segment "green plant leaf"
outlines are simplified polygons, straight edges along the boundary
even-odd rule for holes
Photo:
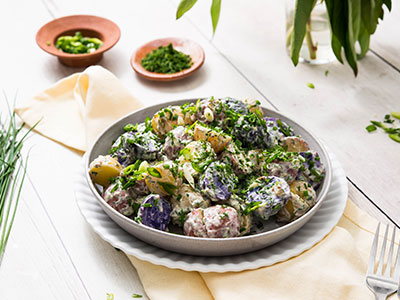
[[[358,55],[357,53],[357,59],[359,59],[363,58],[368,51],[369,50],[370,36],[370,35],[367,29],[365,28],[364,23],[361,19],[360,26],[360,28],[358,37],[358,41],[360,46],[361,51]]]
[[[211,9],[210,14],[211,12],[211,16],[213,28],[213,33],[214,35],[218,24],[220,14],[221,6],[221,0],[213,0],[212,2]]]
[[[176,15],[176,19],[178,19],[184,15],[188,10],[190,10],[197,1],[198,0],[181,0],[177,9]]]
[[[342,47],[344,47],[346,36],[346,29],[347,19],[345,7],[345,2],[342,0],[325,0],[331,28],[331,35],[332,33],[331,42],[331,46],[334,53],[337,59],[343,64],[342,53]]]
[[[305,36],[306,30],[306,24],[310,17],[313,8],[317,0],[297,0],[295,5],[294,14],[294,28],[291,40],[291,45],[290,54],[292,61],[295,66],[298,64],[299,58],[299,53]]]
[[[348,20],[346,38],[344,48],[346,59],[350,66],[353,70],[355,76],[357,76],[358,71],[357,62],[357,58],[355,48],[355,42],[358,37],[359,26],[361,15],[361,0],[347,0],[347,14]]]
[[[390,0],[383,0],[384,5],[385,4],[389,11],[390,12],[392,8],[392,1]]]
[[[339,40],[336,36],[332,34],[332,38],[331,45],[333,51],[337,59],[343,64],[343,61],[341,53],[342,53],[342,45]]]
[[[366,29],[371,35],[375,32],[377,25],[376,21],[374,17],[375,4],[375,0],[361,0],[361,4],[362,10],[361,12],[363,21]]]
[[[379,17],[381,19],[383,19],[383,7],[382,9],[383,4],[383,0],[373,0],[375,1],[374,14],[374,20],[377,25],[379,21]]]

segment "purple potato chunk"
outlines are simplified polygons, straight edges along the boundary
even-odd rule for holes
[[[247,195],[248,205],[246,209],[247,212],[253,211],[255,215],[265,220],[274,215],[277,214],[280,209],[285,206],[287,202],[291,196],[290,188],[287,182],[283,179],[278,177],[272,176],[262,176],[255,180],[250,186],[248,190]]]
[[[229,110],[231,110],[237,113],[244,114],[248,114],[249,111],[247,105],[243,101],[235,99],[230,97],[227,97],[220,100],[218,104],[222,106],[222,112]]]
[[[151,132],[127,132],[122,134],[113,145],[110,153],[112,157],[116,157],[122,166],[123,165],[125,167],[129,165],[134,163],[138,159],[143,160],[152,161],[156,160],[161,148],[161,145],[157,136]]]
[[[229,126],[232,126],[231,130],[231,134],[242,143],[243,146],[247,148],[270,148],[274,146],[274,142],[271,138],[264,120],[254,113],[250,112],[246,115],[241,116],[231,124],[225,123],[229,132]]]
[[[238,179],[233,172],[230,166],[224,163],[220,162],[213,162],[207,167],[205,171],[202,175],[199,180],[199,185],[201,192],[213,201],[225,201],[229,199],[235,187],[238,182]]]
[[[131,153],[131,148],[127,141],[128,138],[132,138],[135,134],[131,132],[126,132],[120,136],[113,144],[110,153],[111,156],[117,159],[120,164],[125,167],[135,162],[135,158],[131,156],[133,155]]]
[[[325,176],[325,170],[324,166],[320,160],[319,154],[315,151],[311,150],[306,152],[299,152],[300,155],[305,158],[305,162],[303,163],[303,167],[301,168],[299,173],[297,176],[297,180],[307,181],[316,191],[321,184]]]
[[[140,207],[138,213],[138,218],[143,225],[164,231],[165,231],[169,223],[171,211],[172,211],[170,203],[163,198],[159,195],[155,194],[151,194],[145,198]]]
[[[127,142],[131,145],[133,156],[137,159],[149,161],[153,161],[157,159],[157,156],[161,148],[161,145],[157,136],[151,132],[147,132],[143,133],[136,133],[133,138],[127,138]]]
[[[178,158],[180,151],[188,144],[192,141],[193,141],[193,136],[188,132],[187,132],[186,128],[182,126],[177,127],[166,134],[165,142],[162,151],[169,159],[173,160],[177,158]]]

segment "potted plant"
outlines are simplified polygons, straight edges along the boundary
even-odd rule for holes
[[[312,13],[317,4],[325,4],[327,16],[329,21],[330,35],[331,40],[330,45],[335,57],[342,63],[344,63],[343,55],[356,76],[358,72],[357,60],[365,56],[369,49],[370,37],[375,31],[380,20],[383,20],[384,14],[384,5],[390,12],[392,4],[391,0],[293,0],[294,4],[291,23],[293,25],[287,27],[287,44],[290,50],[290,56],[293,63],[296,67],[299,61],[300,51],[306,38],[306,44],[310,53],[310,58],[316,57],[318,49],[318,45],[312,42]],[[218,23],[221,7],[221,0],[212,0],[211,9],[211,16],[214,34]],[[181,0],[177,9],[176,18],[178,19],[185,13],[193,7],[197,0]],[[356,50],[356,44],[359,44],[359,51]]]

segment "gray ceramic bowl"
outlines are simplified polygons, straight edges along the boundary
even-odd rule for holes
[[[214,256],[220,256],[240,254],[258,250],[276,243],[295,233],[299,229],[314,215],[321,205],[327,193],[331,183],[331,164],[326,151],[322,144],[308,131],[298,124],[285,116],[281,114],[263,107],[263,111],[265,116],[277,117],[291,126],[296,134],[301,135],[308,143],[310,148],[318,152],[322,162],[325,166],[326,170],[326,175],[322,184],[317,192],[317,202],[315,206],[304,215],[298,219],[290,223],[280,226],[274,222],[265,228],[265,231],[257,234],[239,237],[219,239],[190,237],[162,231],[139,224],[119,213],[106,203],[101,196],[100,190],[92,181],[87,171],[86,174],[87,181],[94,195],[105,212],[112,219],[120,226],[129,233],[147,243],[168,250],[191,255]],[[112,144],[124,131],[123,127],[129,123],[138,123],[143,122],[147,116],[152,117],[158,110],[169,105],[181,105],[188,102],[194,102],[198,99],[188,99],[163,103],[141,109],[129,114],[110,125],[97,139],[93,145],[89,150],[86,157],[85,167],[89,170],[89,163],[100,155],[104,155],[108,153]]]

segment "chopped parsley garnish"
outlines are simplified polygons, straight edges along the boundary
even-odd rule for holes
[[[263,206],[263,205],[262,201],[251,201],[253,202],[249,202],[246,207],[242,213],[244,215],[248,215],[253,211]]]
[[[143,296],[139,294],[136,294],[136,293],[132,295],[132,298],[142,298]]]
[[[152,125],[152,121],[151,123],[152,119],[150,117],[146,117],[145,122],[145,132],[151,132],[153,128]]]
[[[124,126],[124,130],[128,132],[132,132],[133,130],[133,132],[138,130],[138,124],[128,124]]]
[[[188,211],[182,210],[179,213],[179,215],[178,220],[181,226],[183,227],[185,222],[187,218]]]
[[[148,170],[147,171],[149,174],[150,175],[157,178],[161,178],[162,177],[160,172],[155,168],[154,167],[150,167],[146,169]]]
[[[227,212],[223,212],[225,213],[219,215],[219,217],[222,221],[223,220],[228,217],[228,213]]]
[[[289,126],[284,125],[282,121],[279,119],[276,120],[276,121],[280,129],[284,134],[286,136],[291,136],[291,131]]]
[[[170,74],[176,73],[191,67],[193,63],[191,57],[173,48],[171,43],[166,46],[161,46],[146,55],[146,56],[141,62],[142,66],[148,71],[157,73]]]
[[[113,187],[110,192],[111,192],[112,195],[119,187],[118,183],[116,183]]]
[[[165,182],[158,182],[158,183],[165,191],[167,193],[171,195],[173,195],[177,187],[175,185]]]

